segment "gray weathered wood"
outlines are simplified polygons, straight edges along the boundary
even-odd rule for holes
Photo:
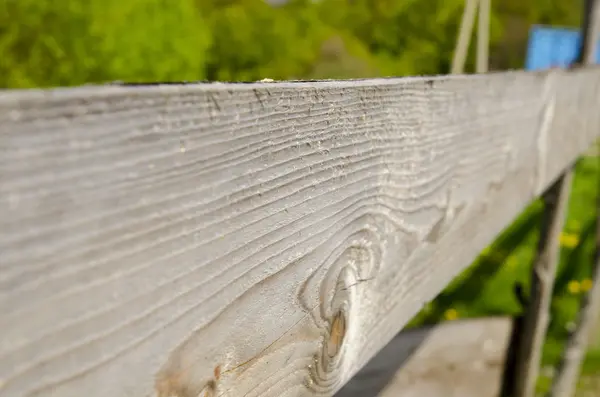
[[[600,310],[600,260],[598,251],[600,247],[600,217],[596,221],[596,251],[592,266],[592,276],[593,284],[591,290],[586,293],[582,299],[575,328],[568,338],[555,376],[548,397],[571,397],[575,392],[583,361],[593,327]],[[584,24],[582,28],[583,39],[579,63],[585,65],[593,64],[595,60],[595,51],[600,32],[600,0],[586,0],[584,4],[583,15]],[[600,196],[597,196],[597,206],[600,212]]]
[[[498,397],[501,376],[511,329],[511,319],[504,317],[454,321],[402,331],[389,343],[354,377],[334,396],[336,397]]]
[[[543,194],[544,210],[537,252],[531,275],[531,283],[529,300],[523,320],[523,329],[518,346],[515,377],[514,397],[534,397],[538,377],[543,345],[545,339],[550,318],[550,307],[560,255],[560,235],[564,226],[572,180],[572,171],[567,171]]]
[[[129,87],[112,86],[50,91],[0,92],[0,313],[0,396],[178,396],[331,396],[489,243],[531,199],[541,193],[600,134],[600,69],[587,69],[574,72],[512,73],[470,76],[330,82]]]

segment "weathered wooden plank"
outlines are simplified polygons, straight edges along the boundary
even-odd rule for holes
[[[598,252],[596,252],[592,265],[592,288],[582,297],[580,309],[576,321],[576,326],[567,339],[564,350],[549,392],[547,393],[548,397],[571,397],[577,389],[577,382],[581,372],[581,368],[594,323],[600,309],[600,264],[598,260]],[[582,47],[578,59],[580,65],[593,64],[595,60],[595,52],[597,40],[600,35],[600,0],[586,0],[583,6]],[[600,249],[600,222],[596,219],[596,250]],[[600,209],[600,195],[597,199],[598,208]]]
[[[505,355],[510,337],[512,319],[504,317],[455,321],[403,331],[396,336],[337,393],[335,397],[496,397],[499,393]]]
[[[550,308],[557,271],[560,258],[560,236],[564,226],[572,181],[572,172],[569,170],[560,176],[557,180],[542,196],[544,207],[537,250],[531,273],[530,289],[529,296],[522,319],[523,323],[522,333],[516,343],[518,347],[514,371],[515,377],[513,392],[509,395],[516,397],[534,397],[542,355],[542,351],[550,319]]]
[[[277,396],[332,395],[428,301],[434,297],[532,198],[544,190],[600,133],[600,70],[588,69],[571,72],[513,73],[471,76],[328,82],[131,87],[113,86],[51,91],[4,92],[0,94],[0,346],[0,396],[123,396]]]

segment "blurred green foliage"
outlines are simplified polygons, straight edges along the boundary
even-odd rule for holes
[[[0,0],[0,86],[15,88],[75,85],[113,80],[144,81],[203,78],[202,74],[210,46],[211,35],[193,0],[177,0],[177,8],[168,0]]]
[[[67,86],[119,80],[136,82],[214,80],[230,81],[263,79],[340,78],[447,73],[465,0],[288,0],[285,4],[273,5],[260,0],[0,0],[0,88]],[[578,1],[566,2],[559,0],[494,0],[491,21],[491,69],[517,68],[522,66],[528,31],[533,23],[576,26],[580,16]],[[471,53],[468,68],[472,68],[473,58]]]

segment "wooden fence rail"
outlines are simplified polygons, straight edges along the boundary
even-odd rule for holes
[[[331,396],[409,321],[422,305],[436,296],[532,199],[542,193],[600,134],[600,68],[567,71],[517,72],[484,75],[351,81],[87,87],[44,91],[6,91],[0,93],[0,377],[0,396],[179,397],[216,396]]]

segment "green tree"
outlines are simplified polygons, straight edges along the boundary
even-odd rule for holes
[[[71,0],[2,0],[0,7],[0,87],[28,87],[63,86],[118,80],[138,82],[196,80],[238,80],[318,78],[340,78],[437,74],[448,72],[465,0],[289,0],[285,5],[273,6],[262,0]],[[522,68],[530,25],[535,23],[574,26],[579,22],[581,0],[568,4],[560,0],[493,0],[491,20],[491,69]],[[472,44],[466,70],[472,70],[475,50]]]
[[[410,0],[321,0],[320,15],[339,30],[345,30],[360,41],[375,58],[381,74],[392,75],[436,74],[446,73],[453,48],[464,0],[432,0],[428,1]]]
[[[115,80],[136,81],[192,80],[204,78],[206,51],[210,43],[210,36],[207,27],[192,0],[179,0],[176,7],[169,0],[52,0],[6,0],[0,3],[0,51],[3,55],[0,59],[0,86],[14,88],[75,85]]]
[[[208,66],[208,77],[212,80],[241,80],[248,81],[266,78],[280,79],[299,78],[304,76],[318,54],[319,44],[322,40],[323,26],[312,11],[312,7],[308,1],[297,1],[278,7],[272,6],[262,0],[232,0],[228,1],[202,2],[200,7],[207,11],[213,39]]]

